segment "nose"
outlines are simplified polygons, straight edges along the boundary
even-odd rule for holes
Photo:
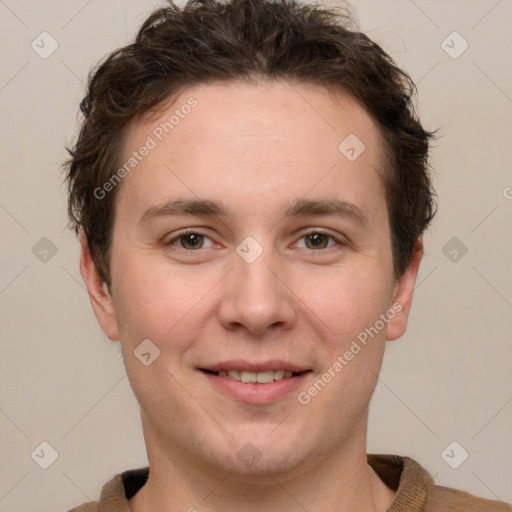
[[[249,263],[234,253],[234,266],[224,280],[219,315],[221,324],[228,330],[244,329],[256,336],[261,336],[270,330],[283,329],[291,329],[297,321],[297,310],[294,294],[286,282],[285,274],[273,257],[270,251],[265,251],[254,261]]]

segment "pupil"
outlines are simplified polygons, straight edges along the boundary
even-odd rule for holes
[[[306,239],[307,240],[306,245],[310,248],[325,248],[327,239],[326,235],[325,235],[321,233],[314,233],[309,235],[308,235]]]
[[[192,233],[184,236],[184,245],[189,247],[196,248],[200,243],[200,237],[202,236],[194,233]]]
[[[315,233],[315,234],[310,235],[310,242],[313,244],[311,245],[317,246],[323,243],[323,235],[319,233]]]

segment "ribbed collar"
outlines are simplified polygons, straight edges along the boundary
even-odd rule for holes
[[[387,455],[367,454],[368,462],[384,483],[397,492],[387,512],[420,512],[424,510],[427,498],[428,488],[433,485],[433,480],[428,472],[412,459],[395,455]],[[103,486],[98,507],[100,512],[130,512],[129,499],[136,494],[147,481],[149,474],[149,467],[125,471],[117,475]]]

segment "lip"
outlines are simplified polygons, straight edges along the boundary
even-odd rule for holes
[[[230,360],[200,367],[200,369],[216,372],[222,371],[237,370],[255,372],[260,372],[272,370],[288,370],[298,374],[310,370],[310,368],[302,367],[292,363],[281,360],[269,360],[257,363],[250,361],[239,359],[241,360]]]
[[[304,382],[313,372],[297,365],[277,360],[267,361],[259,363],[250,362],[243,360],[226,361],[198,369],[200,374],[219,392],[245,404],[260,405],[268,404],[279,401],[292,393],[302,386]],[[213,372],[235,370],[258,372],[278,369],[293,371],[296,375],[264,384],[258,383],[244,383],[225,376],[220,376],[206,371]]]

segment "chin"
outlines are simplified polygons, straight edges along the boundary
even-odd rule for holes
[[[234,436],[226,447],[224,453],[219,453],[216,463],[226,471],[236,473],[241,476],[246,475],[254,476],[271,474],[276,475],[280,473],[293,473],[296,468],[304,466],[305,461],[309,460],[314,452],[314,447],[309,448],[305,442],[304,436],[295,436],[290,431],[288,425],[281,425],[282,429],[281,435],[277,435],[276,431],[272,432],[272,428],[263,428],[254,429],[254,435],[246,431],[244,435]],[[221,442],[215,446],[222,446]]]
[[[223,460],[219,465],[227,472],[233,473],[237,475],[242,479],[246,476],[252,478],[248,481],[254,483],[254,477],[261,476],[268,478],[269,474],[276,476],[295,472],[296,468],[300,467],[302,462],[306,457],[291,449],[287,450],[283,447],[276,454],[276,450],[262,450],[247,442],[234,456],[231,455]]]

